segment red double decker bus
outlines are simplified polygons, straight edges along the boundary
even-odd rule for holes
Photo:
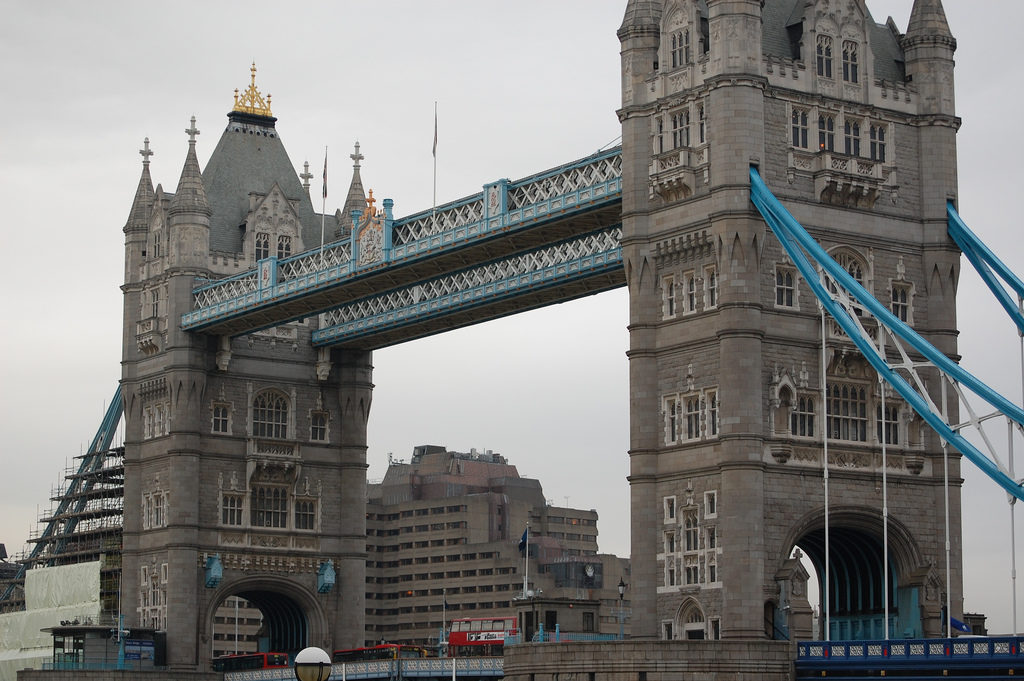
[[[211,664],[213,671],[223,672],[270,668],[285,668],[289,666],[289,657],[287,653],[260,652],[256,653],[249,653],[224,655],[213,659]]]
[[[378,660],[421,658],[426,656],[426,650],[415,646],[395,644],[383,644],[375,646],[351,649],[334,650],[332,658],[335,663]]]
[[[448,642],[448,657],[485,656],[502,656],[506,636],[515,637],[518,633],[516,617],[512,616],[506,617],[452,619]]]

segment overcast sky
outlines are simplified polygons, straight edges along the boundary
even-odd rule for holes
[[[277,130],[298,172],[306,160],[318,177],[327,145],[330,159],[329,212],[342,206],[350,177],[353,142],[361,143],[364,187],[393,200],[398,217],[431,207],[434,101],[438,109],[437,194],[440,203],[467,195],[498,178],[515,179],[592,153],[617,139],[620,90],[617,30],[626,0],[409,1],[273,3],[179,2],[160,6],[135,2],[0,2],[0,96],[4,102],[0,144],[0,200],[7,267],[0,372],[3,427],[0,538],[12,553],[20,548],[61,475],[92,438],[120,375],[124,224],[140,174],[142,138],[151,138],[153,180],[173,192],[186,154],[189,117],[197,117],[199,159],[205,164],[225,125],[234,89],[248,87],[250,62],[257,62],[257,86],[271,97]],[[621,290],[376,352],[369,449],[370,479],[382,478],[389,452],[406,459],[417,444],[439,444],[455,450],[490,449],[503,453],[524,475],[540,478],[552,503],[598,509],[601,550],[628,556],[627,295]],[[1024,270],[1014,205],[1024,178],[1017,165],[1022,143],[1017,85],[999,78],[1017,59],[1024,4],[1013,0],[944,0],[956,39],[961,212],[970,227],[1019,273]],[[986,612],[994,631],[1010,631],[1009,515],[1002,491],[965,464],[965,609]],[[1021,400],[1020,347],[1013,328],[966,269],[959,291],[962,364],[1014,400]],[[911,0],[873,0],[869,5],[879,23],[890,14],[905,29]]]

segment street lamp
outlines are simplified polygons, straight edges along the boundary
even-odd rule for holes
[[[331,674],[331,659],[327,652],[317,647],[307,647],[299,652],[296,656],[294,669],[295,677],[298,681],[327,681]]]
[[[619,607],[618,611],[619,625],[619,640],[623,640],[624,636],[623,628],[624,624],[624,617],[623,600],[625,591],[627,586],[620,575],[620,580],[617,586],[619,597]]]

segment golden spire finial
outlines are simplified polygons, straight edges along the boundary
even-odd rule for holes
[[[249,87],[243,94],[239,95],[239,90],[235,88],[234,97],[234,105],[232,110],[252,114],[270,117],[272,116],[270,105],[271,97],[268,93],[265,101],[255,84],[256,69],[254,61],[250,69],[251,75],[251,82]]]
[[[376,200],[373,196],[373,191],[374,190],[370,189],[368,198],[365,199],[367,207],[363,214],[363,218],[371,218],[376,216],[377,211],[375,207]]]

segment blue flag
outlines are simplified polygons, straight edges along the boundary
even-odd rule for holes
[[[969,625],[955,618],[950,617],[950,624],[952,629],[958,631],[965,633],[971,633],[971,629]]]
[[[522,536],[518,545],[518,549],[521,553],[525,551],[527,547],[528,540],[528,536],[529,528],[527,527]]]

